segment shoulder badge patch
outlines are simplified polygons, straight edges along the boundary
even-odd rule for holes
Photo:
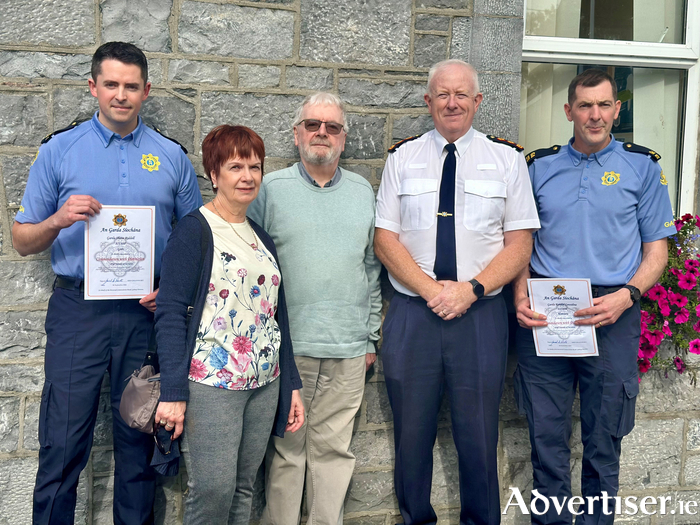
[[[487,135],[488,139],[494,142],[503,144],[511,147],[519,151],[523,151],[524,147],[512,141],[492,135]]]
[[[554,145],[553,147],[547,148],[538,149],[531,152],[525,157],[528,166],[532,164],[536,158],[541,158],[555,154],[562,148],[558,145]]]
[[[74,128],[89,119],[78,119],[73,121],[70,125],[64,128],[55,131],[48,135],[42,139],[41,144],[45,144],[55,136],[66,131],[68,131]]]
[[[167,139],[173,142],[179,146],[180,146],[184,153],[187,154],[188,152],[186,148],[176,140],[172,138],[165,135],[158,127],[154,126],[150,126],[150,127],[162,136]]]
[[[626,151],[648,155],[654,162],[658,162],[661,158],[660,154],[648,148],[629,142],[623,143],[623,149]]]
[[[663,172],[663,170],[661,170],[660,177],[660,183],[665,186],[669,185],[668,184],[668,182]]]
[[[399,141],[389,148],[387,152],[392,153],[394,152],[404,144],[408,142],[416,139],[423,135],[421,134],[414,136],[403,139]]]

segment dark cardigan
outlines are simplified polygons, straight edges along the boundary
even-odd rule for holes
[[[167,402],[189,400],[189,382],[188,377],[192,353],[207,294],[213,262],[213,236],[210,228],[199,210],[195,210],[180,220],[170,236],[163,254],[159,290],[156,298],[155,327],[161,378],[161,391],[160,400]],[[279,288],[276,318],[282,338],[279,355],[280,375],[279,401],[273,434],[283,438],[291,403],[291,391],[302,388],[302,384],[294,360],[287,313],[283,279]],[[259,239],[278,261],[278,257],[272,238],[259,226],[253,220],[249,221]],[[209,238],[203,261],[201,256],[203,235]],[[193,306],[189,331],[187,314],[189,305]],[[194,300],[192,305],[191,301],[198,288],[200,293]]]

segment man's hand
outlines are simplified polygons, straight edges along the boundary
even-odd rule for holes
[[[365,356],[366,371],[370,371],[369,370],[376,361],[377,359],[376,353],[366,353]]]
[[[444,320],[450,321],[456,317],[461,317],[476,300],[471,283],[467,282],[443,281],[438,281],[443,287],[442,291],[427,303],[427,306]]]
[[[178,401],[174,402],[159,402],[155,417],[155,424],[163,426],[169,431],[174,430],[172,440],[177,439],[182,433],[184,426],[184,417],[186,409],[186,401]]]
[[[516,315],[519,325],[525,328],[530,328],[542,326],[546,326],[547,324],[545,314],[540,314],[531,310],[530,305],[529,297],[523,296],[515,300]]]
[[[99,212],[102,206],[96,199],[88,195],[71,195],[68,199],[54,215],[50,218],[52,227],[59,230],[70,226],[79,221],[86,221],[92,216]]]
[[[139,302],[143,306],[153,313],[156,309],[156,302],[155,300],[158,293],[159,289],[156,289],[155,291],[143,297]]]
[[[613,324],[617,321],[624,311],[633,305],[629,289],[623,288],[615,292],[594,299],[594,306],[580,310],[574,313],[574,317],[592,316],[588,318],[575,321],[575,325],[595,325],[599,327]]]
[[[288,420],[285,431],[290,432],[295,432],[300,429],[303,424],[305,419],[304,412],[304,407],[299,390],[293,390],[290,410],[288,416]]]

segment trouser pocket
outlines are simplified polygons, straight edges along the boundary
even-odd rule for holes
[[[46,380],[42,392],[39,419],[39,443],[42,448],[47,448],[51,447],[53,440],[52,431],[48,422],[48,413],[50,401],[51,399],[52,385],[50,381]]]
[[[636,399],[639,392],[639,385],[638,376],[635,372],[635,375],[627,379],[622,382],[622,405],[619,420],[615,437],[621,438],[629,434],[634,427],[635,419],[635,415]]]

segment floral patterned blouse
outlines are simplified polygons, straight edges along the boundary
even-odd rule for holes
[[[253,240],[252,230],[246,223],[230,224],[204,206],[199,209],[212,229],[214,244],[214,255],[209,290],[198,330],[189,376],[191,381],[232,390],[246,390],[258,388],[275,380],[279,374],[278,362],[281,335],[275,317],[280,279],[280,274],[277,263],[258,238],[255,251],[230,230],[232,226],[245,239]]]

